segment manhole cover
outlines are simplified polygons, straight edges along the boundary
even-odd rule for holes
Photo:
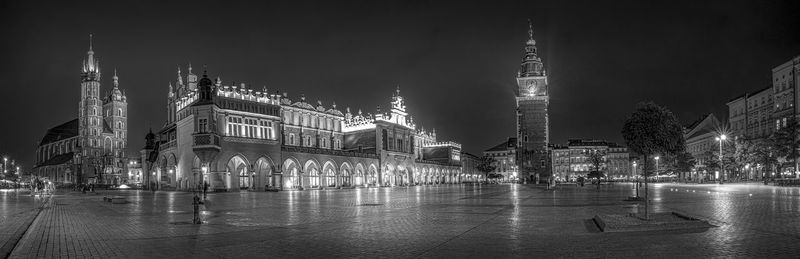
[[[381,206],[384,204],[370,203],[366,203],[364,204],[360,204],[360,206]]]

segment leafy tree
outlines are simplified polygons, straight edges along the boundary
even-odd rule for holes
[[[603,163],[605,162],[605,152],[600,150],[589,150],[586,155],[588,162],[592,165],[593,169],[587,176],[587,178],[597,178],[598,190],[600,186],[600,178],[605,177],[605,174],[601,171]]]
[[[777,158],[775,165],[778,172],[778,175],[782,177],[782,168],[789,165],[794,165],[799,154],[797,148],[800,141],[797,137],[797,125],[794,123],[790,123],[785,127],[783,127],[777,131],[776,131],[768,138],[768,142],[772,147],[773,152],[775,152],[774,156]]]
[[[665,170],[680,173],[685,173],[689,172],[693,169],[697,162],[693,156],[689,153],[684,151],[673,155],[665,155],[664,159],[665,165]]]
[[[652,102],[643,102],[638,104],[636,109],[626,120],[621,133],[628,147],[635,152],[643,155],[645,159],[643,164],[645,177],[645,218],[649,220],[649,208],[647,175],[649,157],[653,155],[663,154],[664,155],[673,155],[685,151],[685,141],[682,127],[678,120],[671,111]]]
[[[475,168],[484,173],[487,180],[488,179],[490,178],[490,174],[497,168],[496,163],[497,161],[493,158],[487,155],[484,155],[476,166]],[[493,177],[491,178],[495,178],[497,177]]]

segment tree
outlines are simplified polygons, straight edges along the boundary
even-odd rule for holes
[[[799,155],[797,149],[800,140],[798,140],[796,133],[797,125],[794,123],[790,123],[775,132],[768,138],[768,143],[772,146],[772,150],[776,153],[774,155],[778,161],[775,163],[779,176],[782,177],[782,168],[789,165],[794,165],[796,159]]]
[[[737,165],[739,173],[746,165],[751,164],[755,165],[755,146],[752,140],[743,138],[739,138],[734,142],[734,146],[733,163]],[[737,175],[737,178],[741,178],[741,175]]]
[[[475,168],[484,173],[487,180],[488,178],[489,180],[490,173],[494,171],[497,167],[496,165],[495,165],[497,161],[493,158],[487,155],[484,155],[476,166]]]
[[[666,155],[672,155],[685,151],[685,141],[682,127],[678,120],[671,111],[652,102],[643,102],[638,104],[636,109],[626,120],[621,132],[629,149],[644,156],[643,170],[645,175],[645,219],[649,219],[649,212],[648,187],[647,180],[649,156],[661,154]]]
[[[688,173],[693,169],[697,162],[693,156],[689,152],[684,151],[673,155],[666,155],[664,159],[665,163],[665,167],[667,171],[671,171],[681,173]]]
[[[586,153],[588,162],[592,165],[594,170],[590,172],[587,176],[587,178],[597,178],[598,190],[600,186],[600,178],[605,177],[604,173],[601,171],[603,163],[605,162],[605,152],[598,150],[590,150]]]

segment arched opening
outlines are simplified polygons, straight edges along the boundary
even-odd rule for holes
[[[235,186],[239,188],[239,190],[248,190],[251,186],[252,178],[252,174],[249,172],[247,163],[242,157],[237,155],[231,158],[228,162],[226,168],[226,187],[231,188]]]
[[[336,169],[332,163],[330,162],[326,162],[323,170],[325,178],[324,181],[324,186],[329,187],[336,187],[337,185],[336,173]]]
[[[352,169],[349,163],[346,162],[341,165],[340,170],[339,177],[340,185],[345,187],[349,187],[353,185],[352,172],[351,174]]]
[[[292,159],[286,159],[283,164],[282,169],[284,181],[284,186],[287,188],[300,188],[302,182],[300,176],[300,172],[299,165]]]
[[[320,177],[319,166],[315,161],[311,160],[310,160],[308,161],[307,161],[305,166],[304,173],[305,174],[307,179],[306,181],[309,187],[314,188],[316,188],[321,186]]]
[[[274,186],[272,179],[272,168],[270,162],[266,158],[262,157],[257,160],[254,166],[255,180],[252,186],[253,188],[257,188],[270,186]]]
[[[364,169],[362,164],[359,163],[356,165],[354,178],[355,184],[356,185],[364,185],[366,182],[364,176]]]

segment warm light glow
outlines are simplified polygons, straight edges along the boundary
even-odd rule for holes
[[[659,160],[660,158],[661,157],[657,156],[656,155],[655,160]]]
[[[202,169],[202,170],[204,173],[207,172],[208,168],[207,166],[203,166]]]

